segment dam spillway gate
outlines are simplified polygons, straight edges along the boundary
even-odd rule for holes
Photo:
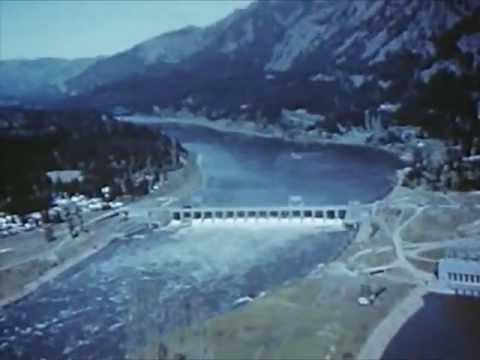
[[[188,208],[169,208],[169,215],[170,221],[174,223],[210,224],[215,223],[225,223],[234,224],[263,222],[264,223],[300,223],[320,225],[326,226],[331,225],[354,225],[358,223],[358,219],[354,215],[355,211],[351,211],[350,206],[309,206],[295,207],[288,206],[284,207],[210,207]]]

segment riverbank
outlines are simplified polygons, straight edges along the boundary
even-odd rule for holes
[[[211,120],[205,117],[194,115],[189,113],[181,114],[173,116],[166,116],[147,114],[137,114],[118,117],[118,120],[143,124],[162,124],[189,125],[200,126],[223,132],[235,133],[257,137],[279,139],[295,143],[310,144],[339,145],[362,146],[374,149],[380,149],[396,156],[407,163],[411,162],[414,153],[422,152],[427,160],[436,166],[443,163],[446,159],[446,146],[440,140],[432,139],[421,139],[411,135],[416,133],[415,129],[406,126],[405,130],[408,134],[407,139],[397,143],[391,143],[378,139],[378,134],[373,131],[368,131],[358,128],[353,128],[348,131],[344,130],[335,134],[319,130],[307,131],[293,127],[289,128],[283,128],[278,125],[269,124],[265,125],[259,125],[255,122],[243,120],[233,121],[229,119],[223,119]],[[401,132],[402,127],[396,127]]]
[[[97,221],[92,222],[86,226],[87,232],[82,233],[73,240],[65,231],[50,248],[32,256],[11,266],[0,269],[0,307],[16,301],[26,296],[34,291],[45,282],[51,281],[75,265],[105,248],[114,241],[126,236],[133,232],[137,232],[140,228],[148,226],[149,221],[146,209],[154,209],[160,206],[158,201],[159,197],[168,197],[179,198],[188,196],[201,186],[202,178],[198,164],[197,156],[193,154],[186,159],[184,167],[170,174],[171,180],[156,193],[152,193],[132,202],[125,206],[130,214],[143,214],[139,216],[134,216],[128,220],[120,219],[119,213],[122,209],[111,212],[111,217],[107,213]],[[41,233],[33,234],[40,243],[45,241]],[[12,256],[15,250],[13,248],[13,253],[5,254]]]
[[[203,126],[215,130],[225,132],[237,133],[241,134],[267,138],[282,138],[282,134],[279,132],[268,133],[268,131],[262,131],[256,128],[254,123],[250,123],[251,126],[238,122],[234,122],[228,119],[222,119],[214,121],[208,119],[204,117],[189,115],[191,116],[167,117],[145,114],[137,114],[129,116],[118,116],[117,119],[121,121],[131,122],[141,124],[166,124]]]
[[[329,145],[360,145],[372,148],[377,148],[366,143],[368,134],[355,131],[349,133],[339,134],[330,134],[326,137],[314,132],[295,131],[295,129],[290,129],[286,130],[271,124],[262,127],[253,122],[245,121],[233,121],[229,119],[225,119],[211,120],[205,117],[191,115],[173,117],[171,116],[167,117],[145,114],[134,114],[136,115],[118,117],[118,120],[143,124],[171,124],[189,126],[200,126],[223,132],[234,133],[250,136],[278,139],[295,143],[313,144],[318,143]]]

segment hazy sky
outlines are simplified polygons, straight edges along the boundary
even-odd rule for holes
[[[107,55],[124,50],[140,42],[164,32],[177,29],[187,25],[207,25],[220,19],[237,8],[246,7],[252,0],[158,0],[154,1],[73,0],[0,0],[0,59],[23,58],[54,57],[74,58]]]

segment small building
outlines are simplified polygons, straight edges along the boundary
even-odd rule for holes
[[[441,259],[438,264],[438,279],[442,289],[449,293],[460,295],[480,297],[480,256],[471,254],[450,254],[445,258]]]

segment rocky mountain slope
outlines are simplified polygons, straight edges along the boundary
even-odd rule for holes
[[[433,90],[429,88],[432,78],[440,88],[459,81],[471,101],[463,106],[463,112],[472,113],[478,90],[479,45],[480,3],[475,0],[377,0],[299,1],[263,0],[252,3],[247,9],[236,11],[221,21],[205,28],[190,27],[153,38],[126,51],[99,61],[67,81],[63,105],[109,109],[119,105],[136,110],[150,111],[159,109],[175,111],[183,108],[210,117],[253,118],[273,120],[281,114],[282,108],[294,109],[303,108],[337,122],[347,118],[349,122],[363,121],[363,111],[385,102],[402,104],[410,111],[429,110],[418,99],[427,99]]]

